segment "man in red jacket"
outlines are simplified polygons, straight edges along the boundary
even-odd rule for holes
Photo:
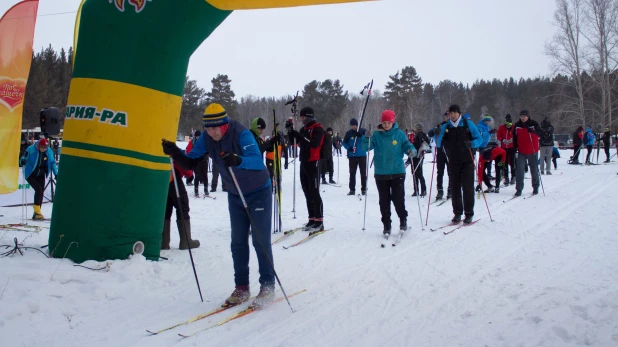
[[[476,191],[478,192],[482,191],[481,180],[486,184],[488,188],[484,193],[499,193],[501,174],[501,168],[504,168],[507,155],[505,150],[499,147],[494,143],[489,143],[487,147],[482,152],[479,158],[477,173],[479,182],[476,187]],[[489,177],[485,171],[485,164],[490,165],[495,159],[495,170],[496,174],[495,187],[491,184]]]
[[[515,156],[516,150],[513,139],[514,137],[514,129],[511,115],[507,114],[505,118],[504,124],[499,127],[497,131],[496,137],[500,144],[500,147],[506,151],[506,158],[504,170],[505,185],[515,184]],[[509,180],[509,165],[511,170],[510,181]]]
[[[518,153],[516,167],[516,191],[515,196],[521,196],[524,185],[525,166],[529,166],[532,180],[533,195],[538,194],[539,182],[539,169],[537,155],[539,148],[539,135],[541,131],[539,124],[530,118],[527,110],[520,111],[520,120],[515,125],[514,138],[514,143]]]

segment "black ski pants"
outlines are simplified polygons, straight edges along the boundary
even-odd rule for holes
[[[176,193],[174,181],[172,180],[169,184],[167,201],[166,205],[165,216],[165,220],[171,219],[174,207],[176,210],[176,220],[186,220],[190,219],[189,214],[189,206],[188,195],[184,184],[182,184],[182,181],[179,181],[178,188],[180,199],[177,198]],[[179,208],[179,204],[183,204],[181,205],[183,214],[181,216]],[[175,174],[179,175],[178,170]]]
[[[349,168],[350,176],[349,187],[350,191],[355,192],[356,180],[356,176],[357,168],[360,169],[361,181],[361,191],[366,191],[366,185],[367,177],[366,173],[367,163],[367,156],[361,157],[349,157]]]
[[[515,167],[515,157],[516,149],[517,148],[513,147],[511,148],[507,148],[505,149],[506,153],[506,164],[504,168],[504,172],[505,180],[509,179],[509,166],[511,170],[511,173],[510,178],[514,178],[516,174]]]
[[[466,216],[470,216],[474,215],[474,186],[475,166],[473,162],[458,163],[450,162],[448,167],[449,171],[450,184],[451,188],[453,213],[459,216],[465,213]]]
[[[301,184],[306,200],[309,220],[323,220],[323,203],[320,195],[319,184],[319,161],[313,161],[311,162],[301,162],[300,167],[300,176]]]
[[[495,178],[495,186],[499,188],[499,187],[501,183],[501,169],[499,165],[501,161],[500,157],[494,161],[496,175]],[[488,188],[494,187],[494,186],[489,178],[489,173],[488,175],[486,171],[484,172],[483,173],[483,181]],[[491,166],[491,163],[486,163],[485,166]]]
[[[590,162],[590,156],[592,152],[593,147],[592,145],[588,145],[586,146],[587,152],[586,159],[586,163]]]
[[[321,164],[320,163],[321,167],[320,170],[322,180],[323,179],[325,179],[326,173],[328,173],[331,180],[333,179],[334,168],[333,161],[332,157],[320,160]]]
[[[426,191],[426,185],[423,173],[423,164],[424,158],[420,158],[414,157],[413,162],[411,167],[411,171],[413,175],[414,181],[414,192],[418,192],[419,181],[420,183],[421,191],[424,192]]]
[[[448,160],[446,155],[443,149],[438,147],[437,152],[437,189],[439,190],[443,190],[443,181],[445,169],[445,167],[448,167]],[[450,182],[448,188],[450,191]]]
[[[605,159],[609,160],[610,158],[610,145],[608,144],[606,145],[604,145],[604,150],[607,158]]]
[[[211,187],[211,191],[216,191],[218,184],[220,174],[216,166],[213,162],[212,169],[212,176]],[[222,190],[225,191],[227,190],[224,182],[222,180]]]
[[[400,220],[400,225],[407,222],[407,212],[405,208],[405,174],[386,176],[381,175],[376,177],[376,182],[379,198],[379,203],[381,215],[381,220],[385,228],[390,229],[391,227],[391,200],[394,205],[396,212]]]
[[[35,169],[33,172],[26,180],[35,191],[34,200],[34,205],[42,205],[43,201],[44,192],[45,184],[45,176],[46,175],[42,174],[38,176],[34,173],[39,170]]]

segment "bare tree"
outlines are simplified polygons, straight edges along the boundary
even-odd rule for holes
[[[552,66],[553,72],[558,74],[562,73],[566,74],[567,78],[559,80],[563,83],[563,95],[567,100],[571,98],[571,102],[567,102],[563,111],[573,115],[580,125],[585,125],[585,113],[584,84],[582,76],[584,69],[584,62],[585,49],[581,42],[583,19],[583,0],[556,0],[556,10],[554,14],[554,24],[558,29],[552,40],[545,45],[545,54],[549,56],[552,60]],[[575,97],[572,97],[568,90],[572,88],[575,90]]]
[[[618,0],[585,0],[584,23],[587,29],[584,34],[595,55],[591,55],[590,62],[593,68],[592,77],[598,86],[601,93],[601,97],[598,114],[602,123],[610,125],[612,121],[612,103],[611,92],[613,88],[612,81],[610,75],[618,66],[614,57],[616,53],[617,38],[618,10]]]

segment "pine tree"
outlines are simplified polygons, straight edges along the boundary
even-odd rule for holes
[[[224,75],[219,74],[211,80],[212,85],[212,90],[206,94],[207,98],[207,103],[218,103],[222,105],[225,109],[229,117],[234,118],[238,117],[237,108],[238,103],[235,99],[235,94],[231,88],[231,81],[226,74]]]

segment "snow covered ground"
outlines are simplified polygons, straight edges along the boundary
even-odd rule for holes
[[[362,231],[364,202],[355,196],[347,196],[348,164],[346,157],[334,158],[342,187],[324,186],[325,225],[333,229],[302,245],[286,250],[281,248],[305,237],[302,231],[273,246],[275,266],[287,294],[308,289],[291,300],[295,313],[284,302],[183,340],[176,333],[190,333],[209,326],[240,310],[236,308],[156,336],[148,336],[145,329],[160,329],[218,307],[234,288],[226,193],[212,193],[217,199],[190,199],[193,234],[203,245],[193,252],[205,302],[199,300],[188,252],[178,250],[178,234],[172,222],[172,250],[161,252],[168,259],[153,263],[140,256],[121,261],[110,261],[109,271],[94,271],[74,266],[70,260],[48,259],[34,250],[0,259],[0,346],[618,346],[618,241],[615,194],[618,189],[617,163],[587,167],[566,165],[570,151],[564,151],[553,176],[542,176],[545,195],[502,203],[514,193],[514,187],[503,188],[501,193],[486,195],[494,222],[490,221],[483,199],[476,200],[475,215],[481,222],[448,235],[428,229],[446,224],[452,216],[450,203],[441,206],[431,205],[428,226],[424,226],[427,200],[420,201],[424,227],[422,231],[416,198],[410,198],[412,183],[408,172],[406,202],[411,230],[397,247],[380,248],[381,226],[375,180],[369,179],[366,231]],[[304,198],[297,182],[296,219],[292,215],[293,165],[284,174],[284,229],[296,227],[307,221]],[[26,246],[39,247],[47,243],[49,223],[28,221],[43,226],[41,233],[0,230],[0,245],[11,244],[15,237]],[[20,222],[20,207],[0,209],[0,224]],[[259,288],[256,257],[252,249],[251,280],[253,295]],[[424,171],[429,182],[432,164],[426,161]],[[107,264],[87,261],[84,266],[100,268]],[[531,192],[531,181],[526,179],[524,195]],[[43,205],[43,213],[50,216],[52,205]],[[393,208],[394,225],[398,222]]]

